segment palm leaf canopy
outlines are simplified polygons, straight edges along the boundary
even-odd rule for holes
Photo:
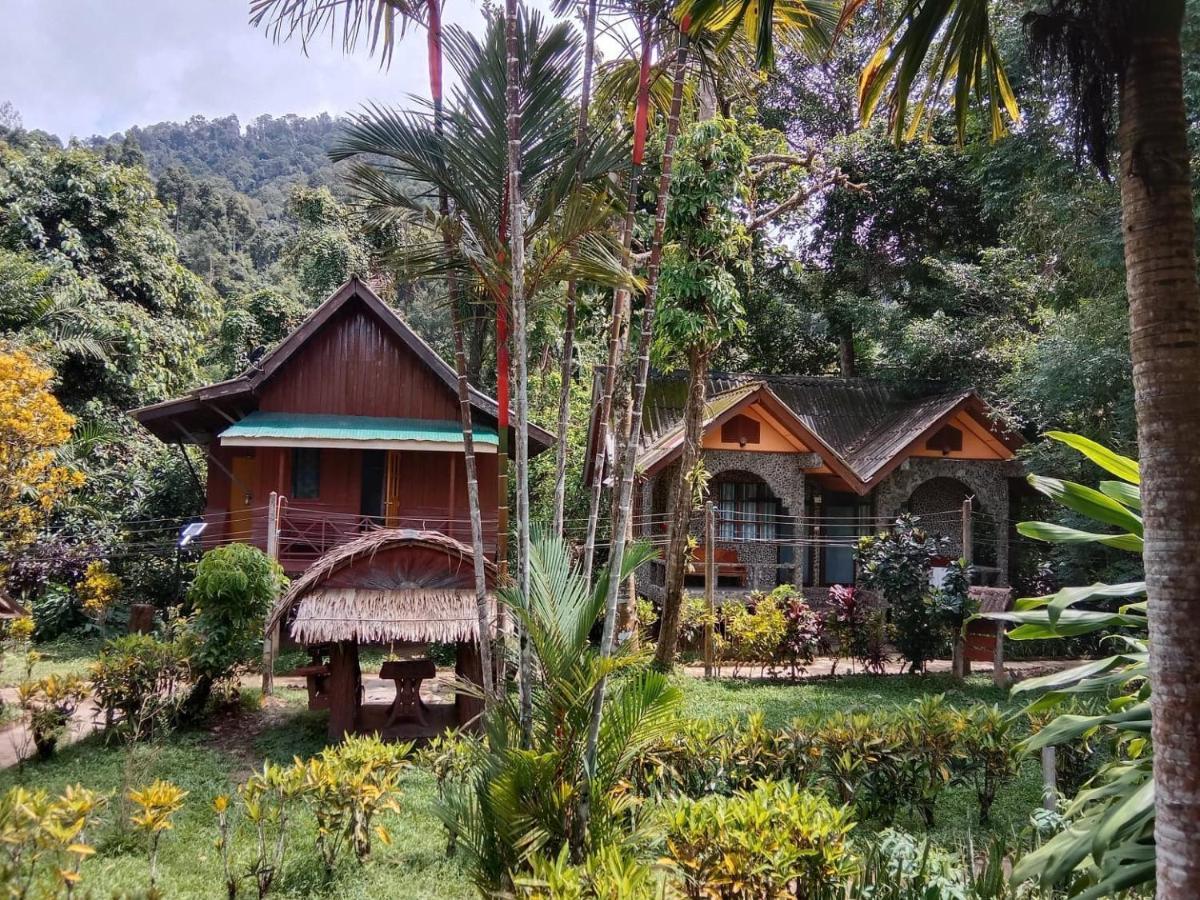
[[[460,78],[449,99],[441,133],[435,129],[429,103],[416,98],[417,109],[401,110],[373,104],[352,117],[344,136],[330,153],[335,160],[355,160],[347,178],[373,224],[382,228],[401,220],[422,222],[428,229],[428,240],[397,249],[397,261],[412,278],[459,271],[496,302],[505,297],[509,272],[507,253],[505,50],[503,21],[492,21],[482,39],[459,28],[448,28],[445,37],[446,58]],[[576,116],[571,99],[577,90],[581,48],[577,33],[567,22],[547,26],[539,14],[521,14],[517,30],[522,90],[520,174],[527,215],[523,225],[527,254],[526,288],[531,297],[541,285],[572,276],[610,284],[623,283],[628,277],[620,265],[620,255],[605,227],[613,210],[606,177],[626,164],[626,138],[610,131],[594,130],[582,147],[576,144]],[[444,191],[453,208],[447,219],[437,213],[438,191]],[[447,257],[441,236],[449,233],[454,252]],[[574,178],[578,166],[582,188],[576,189]]]
[[[380,54],[381,66],[390,66],[395,45],[411,22],[424,22],[427,6],[417,0],[250,0],[250,25],[264,28],[276,43],[298,37],[306,53],[309,42],[327,33],[332,45],[340,36],[343,52],[350,53],[363,44],[370,55]]]
[[[722,43],[727,44],[740,33],[753,49],[756,64],[761,70],[773,67],[777,39],[791,45],[812,58],[828,48],[839,19],[839,4],[825,0],[683,0],[674,10],[678,21],[690,23],[692,33],[706,30],[721,35]]]
[[[996,140],[1006,132],[1006,120],[1019,121],[1019,109],[994,39],[993,24],[987,0],[904,0],[901,12],[860,75],[859,90],[860,114],[864,123],[871,118],[882,98],[887,95],[892,132],[897,140],[914,137],[923,120],[928,122],[945,99],[951,100],[959,141],[965,141],[968,113],[973,100],[985,107],[992,137]],[[847,0],[838,29],[845,27],[867,0]]]

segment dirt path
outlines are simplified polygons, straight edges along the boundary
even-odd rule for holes
[[[31,734],[23,719],[12,722],[0,729],[0,769],[7,768],[33,756],[36,752]],[[82,739],[100,728],[103,723],[103,715],[95,704],[89,699],[80,704],[70,721],[67,730],[59,739],[58,746],[63,747]],[[0,698],[6,707],[14,708],[18,707],[18,697],[16,688],[0,688]]]

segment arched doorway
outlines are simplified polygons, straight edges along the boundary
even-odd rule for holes
[[[972,564],[979,570],[996,569],[998,556],[998,544],[996,523],[990,511],[985,508],[977,494],[967,485],[953,477],[939,476],[920,483],[903,505],[903,509],[921,520],[920,524],[929,532],[947,537],[954,553],[961,556],[963,552],[962,542],[963,530],[962,512],[964,500],[972,497]]]

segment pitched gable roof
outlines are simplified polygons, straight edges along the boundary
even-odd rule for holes
[[[710,375],[705,416],[706,430],[724,413],[743,406],[755,392],[767,391],[813,439],[804,441],[854,489],[864,494],[905,458],[905,451],[964,410],[984,424],[995,439],[1010,451],[1015,451],[1024,441],[992,423],[992,411],[973,389],[925,394],[868,379],[815,376],[775,376],[735,373]],[[663,467],[678,450],[681,441],[683,411],[688,389],[685,376],[658,376],[648,386],[643,423],[641,461],[647,471]]]
[[[194,389],[182,397],[133,410],[131,414],[143,425],[164,440],[179,440],[181,435],[198,444],[211,430],[210,425],[226,426],[256,408],[258,389],[291,359],[341,310],[352,302],[359,302],[362,308],[411,351],[457,396],[457,376],[455,371],[364,282],[353,275],[317,308],[280,343],[236,377]],[[493,425],[498,417],[498,402],[474,387],[468,385],[470,405]],[[539,450],[553,445],[554,437],[530,422],[530,442]],[[197,433],[188,428],[193,423]]]

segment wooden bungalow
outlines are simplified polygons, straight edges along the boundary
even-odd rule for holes
[[[357,649],[363,642],[413,645],[443,640],[459,645],[459,672],[478,679],[477,630],[470,525],[456,373],[363,282],[353,277],[315,310],[293,333],[236,377],[133,412],[136,420],[165,442],[200,446],[207,459],[207,500],[203,546],[239,541],[274,550],[293,583],[271,615],[294,639],[315,652],[310,681],[312,704],[331,709],[331,736],[377,725],[363,706]],[[470,393],[489,584],[492,588],[498,539],[498,407],[495,400],[472,387]],[[530,425],[530,455],[550,447],[553,436]],[[425,719],[420,701],[392,704],[391,714]],[[387,677],[411,693],[413,680],[394,665]],[[456,719],[471,715],[470,704],[458,702]]]

